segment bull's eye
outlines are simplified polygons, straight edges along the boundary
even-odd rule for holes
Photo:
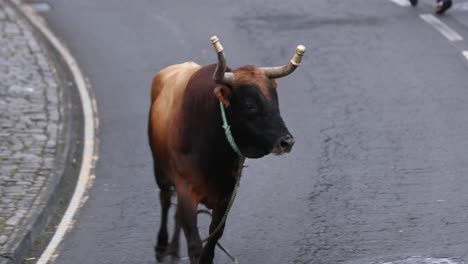
[[[246,107],[249,112],[253,113],[257,111],[257,107],[255,105],[251,104],[247,104]]]

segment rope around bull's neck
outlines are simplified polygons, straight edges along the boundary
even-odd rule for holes
[[[241,158],[244,158],[244,156],[240,151],[232,135],[229,124],[228,124],[225,111],[224,106],[222,102],[219,102],[220,106],[221,113],[223,124],[223,126],[222,126],[224,130],[226,138],[234,152]]]

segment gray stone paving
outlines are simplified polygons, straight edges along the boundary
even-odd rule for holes
[[[16,232],[21,231],[27,217],[37,205],[37,198],[46,185],[54,170],[57,136],[59,127],[58,84],[53,66],[48,62],[46,54],[35,38],[29,25],[8,6],[4,0],[0,0],[0,253],[4,252],[6,246]]]

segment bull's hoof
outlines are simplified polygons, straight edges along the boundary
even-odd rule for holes
[[[163,262],[161,263],[166,264],[178,264],[180,263],[180,259],[176,256],[170,255],[166,255],[164,258]]]
[[[163,262],[164,258],[166,254],[165,254],[167,246],[166,248],[166,246],[162,247],[157,246],[156,248],[155,246],[155,255],[158,262]]]
[[[177,253],[175,253],[171,251],[166,247],[155,247],[155,253],[156,259],[158,263],[169,264],[176,264],[180,262],[180,260]]]
[[[213,264],[213,260],[212,256],[211,258],[203,258],[203,257],[199,259],[198,264]]]

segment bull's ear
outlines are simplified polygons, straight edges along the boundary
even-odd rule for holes
[[[275,87],[275,90],[278,86],[277,81],[275,79],[271,79],[271,83],[274,89]]]
[[[223,103],[226,107],[230,105],[231,90],[228,87],[224,86],[219,86],[214,89],[214,93],[218,100]]]

